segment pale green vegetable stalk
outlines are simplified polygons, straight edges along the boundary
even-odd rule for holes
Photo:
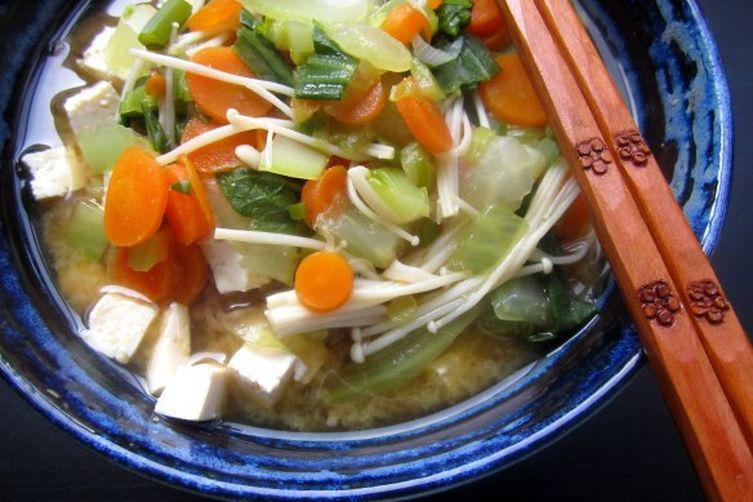
[[[323,23],[356,22],[366,19],[373,4],[372,0],[240,0],[241,4],[249,11],[255,12],[279,21],[298,21],[310,24],[315,20]]]
[[[378,169],[370,169],[367,177],[370,187],[380,200],[379,210],[371,204],[372,200],[367,201],[372,208],[379,214],[388,216],[390,221],[400,225],[408,224],[430,216],[430,207],[428,193],[426,188],[420,188],[413,184],[402,171],[392,168],[380,168]]]
[[[144,27],[157,11],[153,6],[146,4],[139,4],[134,6],[121,17],[116,28],[107,45],[104,52],[104,59],[110,71],[122,79],[127,77],[136,59],[129,53],[132,48],[142,49],[145,47],[138,41],[138,35]]]
[[[263,160],[258,169],[294,178],[310,180],[319,178],[327,163],[328,157],[312,148],[282,136],[276,136],[271,143],[271,154]]]
[[[108,245],[108,242],[104,232],[104,211],[100,206],[88,201],[81,201],[75,208],[68,227],[67,238],[69,245],[81,251],[86,260],[92,261],[96,261],[101,258]]]
[[[100,174],[112,169],[120,156],[127,149],[134,146],[150,149],[146,140],[130,129],[118,124],[103,124],[94,128],[85,130],[78,138],[79,145],[84,158],[93,172]]]
[[[403,44],[380,29],[370,25],[364,24],[338,23],[326,28],[326,32],[341,48],[344,52],[356,58],[366,60],[378,69],[400,73],[410,71],[413,57],[410,52]]]

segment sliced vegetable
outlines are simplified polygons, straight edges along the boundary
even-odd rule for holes
[[[83,156],[92,171],[99,174],[106,172],[112,169],[123,152],[133,146],[147,147],[147,142],[140,136],[130,129],[118,124],[103,124],[86,130],[77,138]]]
[[[330,39],[319,27],[315,26],[313,32],[313,41],[316,54],[308,58],[305,63],[299,66],[295,72],[295,96],[300,99],[328,100],[332,101],[342,99],[346,88],[353,77],[358,65],[356,60],[342,51],[337,43]]]
[[[582,192],[576,199],[562,218],[554,227],[555,234],[560,242],[565,243],[572,242],[585,236],[588,232],[591,225],[590,214],[586,200]]]
[[[200,109],[219,123],[227,123],[227,109],[236,108],[240,113],[251,116],[264,116],[272,109],[272,105],[244,87],[193,74],[187,73],[186,80],[192,96]],[[254,77],[253,73],[231,47],[209,47],[200,51],[193,56],[192,61],[222,71],[246,77]]]
[[[138,40],[138,35],[157,11],[151,4],[137,4],[122,15],[115,30],[109,39],[104,50],[104,59],[109,71],[125,81],[128,76],[135,61],[129,50],[134,49],[143,49],[144,47]]]
[[[376,210],[375,206],[379,206],[378,214],[387,216],[390,221],[400,225],[408,224],[429,216],[430,208],[427,188],[420,188],[411,182],[403,171],[393,168],[378,168],[368,170],[367,179],[374,193],[378,197],[378,201],[368,197],[366,201]]]
[[[311,254],[302,260],[295,274],[295,291],[300,302],[309,309],[321,313],[331,312],[344,304],[351,297],[354,281],[354,273],[348,262],[335,252],[321,251]]]
[[[158,119],[157,114],[147,103],[142,103],[142,112],[150,143],[153,150],[159,153],[164,153],[170,145],[166,134]]]
[[[511,39],[509,31],[505,25],[504,25],[491,35],[480,39],[485,47],[492,52],[499,52],[511,44]]]
[[[385,20],[381,25],[381,29],[396,39],[405,44],[409,43],[417,35],[422,34],[426,38],[430,38],[431,34],[430,27],[427,19],[424,14],[408,4],[400,4],[392,9]]]
[[[415,297],[411,295],[397,298],[391,301],[387,305],[387,315],[389,320],[395,323],[404,323],[414,318],[417,309],[419,305]]]
[[[141,272],[135,271],[128,266],[130,250],[129,248],[119,248],[115,253],[110,270],[111,276],[114,283],[141,293],[154,302],[158,302],[168,299],[173,290],[176,277],[173,256],[170,252],[166,260],[154,266],[148,272]]]
[[[450,265],[454,270],[463,271],[467,270],[476,273],[480,273],[490,268],[505,258],[512,248],[520,239],[526,231],[528,227],[526,220],[514,214],[511,210],[503,205],[489,207],[484,213],[464,229],[459,238],[458,247],[450,260]]]
[[[337,165],[327,169],[319,179],[309,181],[304,185],[301,196],[301,200],[305,210],[305,219],[309,226],[313,226],[318,216],[328,210],[335,200],[337,196],[345,191],[347,173],[347,169],[341,165]]]
[[[480,85],[479,90],[485,105],[492,115],[499,121],[525,127],[543,127],[547,122],[547,117],[542,105],[518,55],[513,53],[499,55],[496,60],[501,70],[499,74],[489,81]]]
[[[474,0],[471,16],[471,20],[469,29],[471,33],[481,38],[491,36],[499,30],[503,28],[505,23],[500,9],[495,0]]]
[[[417,10],[424,18],[428,28],[426,35],[429,40],[438,29],[438,19],[433,9],[428,3],[422,6],[420,2],[416,2],[409,0],[390,0],[385,2],[370,16],[368,21],[370,25],[377,27],[382,27],[385,22],[395,8],[401,5],[407,5]]]
[[[170,243],[170,236],[165,228],[161,229],[153,236],[146,241],[129,249],[128,254],[128,265],[133,271],[140,272],[147,272],[159,263],[163,263],[168,259]]]
[[[161,224],[167,202],[168,186],[164,181],[162,167],[143,149],[133,147],[126,150],[117,161],[108,187],[105,210],[105,231],[109,241],[115,246],[126,247],[134,246],[144,242],[157,232]]]
[[[460,53],[457,58],[452,61],[435,68],[434,73],[440,86],[445,93],[451,94],[461,90],[472,89],[478,84],[489,80],[501,70],[489,52],[479,40],[472,36],[462,36],[463,43]],[[440,45],[440,48],[448,48],[450,45]]]
[[[163,4],[152,18],[148,22],[139,35],[138,40],[149,49],[163,48],[169,43],[172,31],[173,22],[180,26],[191,16],[192,10],[191,4],[184,0],[169,0]]]
[[[362,364],[350,363],[340,371],[338,377],[330,380],[325,388],[325,402],[336,402],[345,401],[366,394],[383,393],[407,383],[420,374],[423,369],[445,352],[452,344],[477,317],[476,311],[472,311],[441,329],[436,334],[424,329],[414,332],[388,347],[372,355]]]
[[[483,127],[479,127],[473,130],[471,145],[466,155],[466,159],[470,164],[474,165],[478,163],[484,155],[492,141],[497,138],[497,134],[491,129]]]
[[[242,7],[240,3],[236,0],[212,0],[188,19],[188,28],[192,31],[200,31],[212,35],[227,32],[235,31],[240,24],[240,18]]]
[[[245,169],[240,169],[230,173],[221,174],[217,177],[221,190],[234,210],[250,219],[250,228],[254,230],[283,233],[298,234],[302,232],[303,228],[300,222],[291,219],[288,208],[299,201],[298,195],[285,178],[276,174]]]
[[[184,246],[192,244],[212,235],[214,228],[214,218],[202,184],[189,162],[183,162],[165,167],[165,174],[166,182],[171,186],[183,183],[187,185],[189,189],[187,193],[172,188],[169,192],[165,215],[167,220],[170,224],[175,240]]]
[[[382,112],[386,106],[388,101],[388,94],[381,80],[377,80],[364,94],[352,93],[348,92],[343,100],[330,104],[325,107],[325,111],[330,115],[343,124],[351,126],[362,126],[374,121]]]
[[[184,305],[189,306],[196,301],[207,285],[209,272],[207,263],[200,249],[196,245],[188,246],[183,246],[176,243],[171,250],[175,256],[176,278],[175,285],[172,295],[172,299],[177,302]]]
[[[473,2],[472,0],[446,0],[436,9],[439,20],[439,30],[451,36],[458,36],[463,29],[471,22]]]
[[[291,206],[287,209],[291,218],[296,221],[305,220],[306,218],[306,207],[304,203],[299,203]]]
[[[244,26],[238,30],[236,42],[234,48],[243,61],[262,79],[279,82],[290,86],[294,85],[293,72],[285,59],[270,41],[259,32],[258,25],[253,28]]]
[[[440,49],[432,46],[421,38],[419,37],[414,39],[412,44],[415,58],[432,68],[437,67],[455,60],[459,55],[463,45],[464,41],[462,37],[455,40],[448,46],[444,49]]]
[[[422,146],[435,155],[447,152],[452,148],[453,144],[452,138],[441,111],[435,103],[421,94],[410,96],[405,96],[397,100],[396,104],[397,108],[410,131]]]
[[[394,72],[404,72],[410,70],[412,58],[410,51],[401,43],[380,29],[366,24],[338,23],[327,28],[327,33],[341,48],[345,53],[358,59],[366,60],[378,69]]]
[[[77,204],[73,212],[67,231],[67,242],[73,247],[79,250],[87,261],[98,261],[102,256],[108,245],[107,239],[104,232],[104,211],[100,206],[88,201],[82,201]]]
[[[490,297],[491,306],[498,320],[530,323],[536,326],[547,327],[552,321],[551,310],[545,287],[537,276],[526,276],[509,281],[493,292]]]
[[[270,155],[262,157],[262,161],[259,166],[260,170],[294,178],[309,180],[317,179],[327,165],[328,157],[318,151],[299,142],[277,135],[272,142]]]
[[[293,61],[298,64],[302,62],[314,53],[313,32],[313,26],[295,21],[286,21],[284,27],[284,33],[288,50]]]
[[[197,171],[203,175],[209,175],[219,172],[233,170],[242,164],[235,154],[235,149],[242,145],[250,145],[258,148],[257,131],[246,131],[213,143],[194,151],[189,154],[189,158]],[[193,117],[187,124],[180,142],[184,143],[199,135],[220,126],[214,123],[205,123]]]
[[[241,0],[241,2],[248,10],[279,21],[285,21],[292,20],[310,24],[315,20],[323,23],[350,22],[357,22],[366,18],[372,5],[371,0],[307,0],[303,2],[299,0]]]
[[[411,74],[416,85],[421,92],[435,102],[439,102],[445,99],[446,95],[436,79],[430,69],[418,59],[414,57],[411,69]]]
[[[401,149],[400,160],[402,168],[411,183],[419,187],[428,189],[433,186],[436,173],[436,165],[432,158],[419,144],[414,142]]]
[[[158,99],[164,96],[166,92],[167,86],[166,80],[164,76],[160,73],[154,70],[150,75],[145,84],[145,92],[150,96],[154,98]]]
[[[597,306],[595,302],[587,301],[570,293],[563,282],[558,273],[552,273],[549,277],[547,292],[552,310],[552,315],[555,325],[554,332],[560,332],[577,328],[593,316],[597,311]]]
[[[121,123],[128,126],[132,120],[139,118],[143,118],[143,111],[144,105],[155,112],[159,106],[159,100],[146,92],[146,87],[147,77],[139,80],[134,87],[121,101],[119,105],[119,112]]]

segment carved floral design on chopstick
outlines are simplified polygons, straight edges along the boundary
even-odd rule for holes
[[[591,170],[598,175],[602,175],[606,173],[613,162],[613,159],[604,141],[601,138],[595,137],[581,142],[576,145],[576,151],[579,157],[579,161],[584,170]]]
[[[615,142],[619,156],[624,161],[628,161],[637,167],[642,167],[646,165],[651,155],[650,149],[638,130],[629,130],[615,134]]]
[[[666,327],[670,326],[674,323],[676,314],[681,309],[681,304],[672,292],[667,282],[660,280],[643,285],[638,291],[638,298],[641,303],[643,312],[646,317],[651,320],[655,320],[661,325]]]
[[[699,318],[704,318],[713,324],[720,324],[724,321],[727,311],[730,310],[730,305],[717,284],[713,280],[706,279],[704,280],[691,282],[688,288],[688,295],[691,301],[690,305],[690,309],[695,316]]]

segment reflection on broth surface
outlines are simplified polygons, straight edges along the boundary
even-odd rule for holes
[[[353,430],[391,424],[428,414],[460,401],[507,377],[582,326],[592,315],[607,272],[577,188],[549,132],[527,78],[494,17],[495,29],[471,23],[471,9],[422,8],[363,1],[363,9],[324,15],[319,28],[312,25],[308,6],[295,13],[253,0],[196,2],[170,0],[161,6],[123,2],[86,13],[64,45],[47,60],[27,138],[35,146],[23,157],[39,207],[44,246],[60,292],[88,326],[81,336],[94,349],[144,378],[145,391],[158,397],[157,414],[190,421],[221,419],[292,430]],[[476,60],[473,71],[456,66]]]

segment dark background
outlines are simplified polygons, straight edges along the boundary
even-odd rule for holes
[[[658,391],[652,373],[645,367],[632,382],[594,417],[550,448],[499,474],[448,493],[446,499],[495,495],[512,500],[703,500],[699,485],[684,447]],[[3,381],[0,385],[0,500],[81,500],[130,499],[170,501],[199,499],[132,474],[95,455],[42,418]],[[713,262],[745,326],[753,330],[753,309],[745,302],[753,299],[753,267],[747,262],[751,251],[747,247],[753,219],[753,197],[748,193],[753,185],[753,67],[750,53],[753,48],[753,0],[699,0],[717,39],[728,74],[736,124],[735,163],[731,202],[720,244],[713,258]]]

